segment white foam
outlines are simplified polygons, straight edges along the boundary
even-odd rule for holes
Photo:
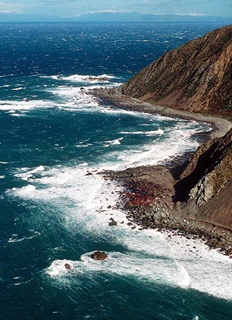
[[[179,286],[183,288],[190,288],[226,299],[232,299],[231,285],[232,281],[231,268],[232,261],[228,258],[215,251],[210,251],[201,241],[191,240],[179,237],[168,238],[166,234],[161,234],[154,230],[146,230],[138,231],[137,227],[133,230],[127,224],[127,220],[124,213],[116,206],[121,188],[110,181],[105,180],[98,173],[100,169],[90,168],[86,166],[48,168],[40,166],[33,169],[23,168],[21,178],[27,178],[29,184],[22,188],[15,188],[8,191],[8,195],[38,201],[59,207],[59,211],[64,213],[66,227],[70,233],[75,233],[78,227],[79,232],[112,241],[115,245],[119,244],[127,248],[126,253],[116,252],[107,252],[110,258],[101,262],[92,260],[88,252],[75,261],[61,260],[55,260],[46,271],[50,276],[55,277],[60,281],[60,277],[71,277],[76,274],[83,273],[87,276],[94,276],[94,272],[103,272],[134,277],[140,281],[145,281],[163,283],[173,286]],[[117,226],[111,227],[109,223],[111,217],[117,222]],[[72,270],[66,270],[64,266],[65,261],[72,266]],[[11,242],[18,239],[12,237]],[[104,248],[96,248],[96,250],[104,250]]]
[[[125,131],[121,132],[121,134],[130,135],[144,135],[151,136],[162,135],[164,134],[164,130],[163,130],[159,128],[160,129],[148,131],[133,131],[129,132]]]
[[[30,185],[30,184],[26,186],[18,189],[17,188],[13,188],[12,191],[16,191],[18,195],[18,196],[22,196],[22,197],[26,196],[31,197],[34,193],[34,192],[36,189],[34,185]]]
[[[69,81],[73,82],[84,83],[84,84],[93,82],[100,83],[98,82],[108,83],[110,79],[114,79],[115,77],[111,75],[104,74],[96,76],[92,75],[84,75],[76,74],[68,76],[56,75],[49,77],[56,80],[62,80]]]
[[[182,243],[182,237],[177,237],[174,241],[171,239],[163,240],[157,236],[157,232],[153,230],[149,231],[149,238],[145,231],[128,231],[119,234],[122,243],[126,244],[131,251],[127,251],[127,253],[113,252],[107,252],[108,258],[103,261],[95,261],[90,258],[92,252],[82,255],[79,260],[68,262],[73,266],[72,273],[64,269],[64,264],[67,260],[55,260],[52,264],[45,272],[59,280],[61,276],[69,276],[73,274],[83,273],[87,276],[93,276],[97,272],[106,272],[111,274],[134,277],[142,281],[161,283],[172,286],[179,286],[186,289],[192,289],[218,297],[230,300],[232,299],[231,283],[231,268],[232,264],[230,258],[223,256],[214,250],[210,251],[206,246],[199,241],[194,241],[194,246],[187,243]]]
[[[65,268],[65,264],[69,264],[73,269],[73,265],[72,261],[68,260],[57,260],[52,263],[52,264],[47,270],[47,272],[50,276],[55,277],[64,274],[64,275],[70,272],[70,270],[68,270]]]
[[[81,256],[79,260],[71,261],[72,269],[72,273],[64,269],[65,260],[55,260],[46,271],[51,276],[55,277],[60,281],[62,276],[71,276],[75,274],[81,273],[91,277],[96,273],[103,272],[123,276],[130,276],[140,280],[164,284],[172,286],[179,286],[183,288],[187,288],[191,287],[191,280],[187,269],[182,266],[179,261],[176,264],[176,260],[172,258],[172,251],[157,231],[152,230],[138,232],[133,230],[124,230],[124,234],[122,231],[119,235],[123,244],[127,245],[129,250],[125,253],[115,252],[107,252],[108,258],[103,261],[95,261],[91,259],[92,251]]]
[[[189,124],[184,122],[179,124],[178,124],[176,128],[162,130],[162,135],[166,134],[166,139],[163,141],[159,141],[155,140],[147,145],[142,146],[142,151],[140,147],[140,149],[135,149],[125,150],[118,155],[118,159],[120,163],[114,167],[114,170],[137,166],[140,165],[156,165],[173,158],[174,156],[184,154],[182,153],[194,150],[198,147],[199,143],[196,141],[191,139],[192,135],[197,132],[198,129],[193,128],[195,123]],[[135,134],[147,134],[147,131],[143,132],[135,132]],[[167,140],[168,142],[168,149],[167,146]]]
[[[24,101],[14,101],[6,100],[0,102],[0,110],[3,110],[8,111],[12,113],[13,116],[16,111],[24,111],[31,110],[37,108],[50,108],[54,107],[54,103],[50,101],[36,100]]]
[[[78,87],[72,88],[74,87],[66,86],[60,86],[53,89],[49,89],[48,91],[55,95],[65,98],[66,101],[60,104],[60,108],[68,110],[68,109],[73,110],[80,110],[79,107],[82,110],[86,110],[87,107],[88,112],[90,108],[93,108],[98,107],[98,103],[96,99],[93,95],[88,94],[88,92]]]
[[[44,166],[41,165],[33,169],[32,170],[27,168],[23,168],[20,170],[21,172],[17,174],[15,174],[15,176],[20,178],[24,180],[28,180],[34,176],[34,174],[39,173],[45,170]]]
[[[190,277],[187,271],[183,266],[178,263],[176,264],[179,265],[180,271],[181,269],[182,278],[178,284],[180,287],[184,287],[185,288],[190,286]]]
[[[23,89],[23,87],[16,87],[18,88],[13,88],[12,91],[19,91]]]
[[[26,240],[30,240],[36,237],[41,235],[41,233],[36,231],[33,231],[33,234],[28,236],[19,237],[17,234],[13,234],[12,237],[9,238],[8,243],[16,243],[21,242]]]
[[[106,145],[105,146],[107,147],[111,145],[120,145],[122,140],[125,138],[122,137],[117,139],[111,140],[106,141]]]
[[[103,272],[105,273],[114,274],[118,276],[128,276],[135,277],[141,281],[152,281],[158,283],[164,283],[172,286],[175,285],[175,278],[179,277],[179,272],[175,265],[170,261],[166,259],[155,259],[151,257],[145,257],[135,253],[125,254],[118,252],[107,252],[108,258],[102,261],[96,261],[91,258],[92,251],[81,256],[79,260],[74,261],[56,260],[50,265],[46,271],[50,276],[55,277],[59,280],[64,277],[68,277],[79,274],[84,274],[89,277],[94,277],[94,274]],[[65,263],[69,263],[72,267],[71,272],[64,267]]]
[[[200,240],[187,239],[181,236],[172,236],[172,238],[166,238],[171,248],[175,260],[183,269],[185,275],[181,284],[187,284],[190,288],[222,298],[232,300],[232,275],[231,270],[232,266],[232,262],[230,258],[219,253],[215,250],[211,250]]]

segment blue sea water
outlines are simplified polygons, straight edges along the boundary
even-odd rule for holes
[[[101,174],[106,169],[118,170],[132,166],[163,163],[184,152],[195,150],[199,144],[199,137],[195,134],[211,130],[208,124],[120,110],[99,102],[95,95],[87,93],[89,88],[116,87],[165,52],[220,26],[219,22],[189,24],[185,23],[83,24],[74,23],[0,24],[0,207],[0,319],[16,320],[47,319],[105,319],[109,320],[150,319],[230,319],[232,307],[232,287],[231,260],[215,251],[210,251],[202,242],[177,236],[171,238],[154,230],[139,230],[128,226],[124,212],[117,208],[121,188],[113,182],[105,180]],[[96,250],[107,251],[108,259],[104,261],[93,261],[89,256]],[[112,217],[119,223],[111,228],[108,223]],[[64,268],[65,262],[73,266],[71,271]]]

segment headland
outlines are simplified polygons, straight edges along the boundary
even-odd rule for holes
[[[140,112],[194,120],[210,123],[213,131],[205,134],[203,144],[193,153],[177,157],[164,165],[156,166],[143,166],[132,168],[119,172],[107,172],[105,175],[120,182],[124,188],[121,197],[121,205],[128,213],[128,217],[144,228],[168,229],[179,233],[204,239],[211,248],[217,248],[232,258],[232,122],[232,94],[231,90],[232,84],[231,74],[232,70],[232,24],[213,31],[198,39],[193,40],[176,49],[171,50],[146,67],[119,88],[94,90],[94,94],[104,105]]]

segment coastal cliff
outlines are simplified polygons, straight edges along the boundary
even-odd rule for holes
[[[232,146],[232,128],[225,136],[207,142],[199,147],[190,160],[186,168],[182,173],[179,180],[175,185],[175,194],[174,201],[183,203],[182,208],[188,216],[207,221],[232,229]]]
[[[225,27],[215,30],[198,39],[193,40],[163,55],[157,60],[146,67],[125,84],[121,88],[123,94],[151,103],[186,111],[208,113],[217,115],[220,114],[230,116],[232,115],[232,36],[232,24]]]
[[[139,224],[141,229],[146,228],[158,228],[158,230],[171,230],[176,234],[184,235],[187,237],[194,237],[203,239],[210,248],[218,248],[224,253],[232,258],[232,129],[230,129],[227,134],[222,137],[209,140],[205,143],[201,145],[198,149],[187,162],[182,159],[175,159],[170,163],[163,166],[144,166],[133,168],[118,172],[110,172],[105,175],[123,183],[123,190],[121,196],[121,207],[127,211],[127,216],[130,221],[128,224],[134,228],[133,223]]]
[[[123,208],[127,210],[130,223],[135,223],[143,228],[155,228],[175,231],[187,236],[192,235],[205,239],[210,248],[221,248],[222,252],[232,257],[232,124],[230,120],[232,115],[232,25],[211,32],[199,39],[194,40],[166,54],[148,66],[117,90],[99,90],[95,93],[108,104],[126,109],[155,114],[159,113],[165,115],[211,122],[214,129],[209,135],[207,141],[200,146],[192,156],[186,155],[181,159],[176,159],[164,166],[146,166],[131,168],[121,172],[113,172],[106,174],[123,183],[124,189],[121,196]],[[227,119],[216,117],[211,115],[226,115]],[[203,116],[200,112],[208,115]]]
[[[184,45],[165,54],[145,68],[120,88],[123,94],[166,107],[171,107],[172,109],[223,115],[232,116],[232,25],[230,25],[213,31],[198,39],[191,41]],[[185,169],[174,183],[174,193],[172,199],[181,215],[220,225],[226,228],[232,229],[232,128],[227,134],[222,137],[211,140],[200,146],[191,159]]]

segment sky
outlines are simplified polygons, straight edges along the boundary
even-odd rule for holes
[[[53,15],[65,18],[77,16],[90,13],[107,11],[111,12],[127,12],[136,11],[145,14],[167,14],[186,15],[199,16],[203,15],[210,16],[232,16],[232,0],[5,0],[0,0],[0,13],[15,14],[33,14],[47,16]]]

